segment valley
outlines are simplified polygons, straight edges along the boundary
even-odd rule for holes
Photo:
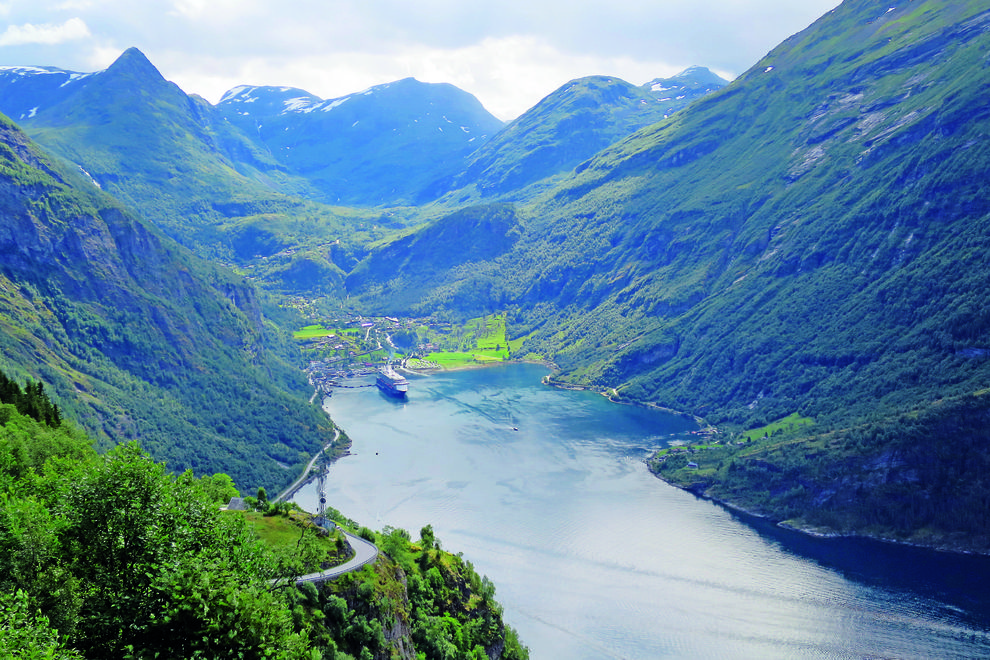
[[[459,377],[487,392],[489,377],[501,403],[451,438],[512,449],[498,432],[521,427],[510,419],[521,385],[501,389],[499,374],[543,364],[542,382],[641,412],[674,411],[693,431],[671,441],[630,444],[648,484],[714,501],[780,529],[800,529],[817,538],[876,539],[951,553],[990,555],[990,194],[990,88],[984,82],[990,38],[990,10],[984,2],[915,1],[880,7],[869,0],[847,0],[780,44],[731,82],[698,65],[640,85],[603,74],[569,80],[511,122],[495,118],[474,96],[452,85],[405,78],[328,100],[294,86],[238,85],[213,104],[167,80],[141,49],[128,47],[106,70],[90,72],[0,64],[0,370],[29,390],[40,381],[66,429],[49,431],[23,404],[0,409],[0,485],[46,539],[49,564],[84,546],[59,531],[84,529],[78,519],[54,519],[34,477],[67,494],[46,461],[81,460],[81,477],[95,489],[141,473],[173,502],[190,487],[204,512],[217,492],[283,492],[326,446],[361,465],[371,445],[354,450],[341,401],[364,407],[376,368],[393,361],[411,381],[408,401],[375,400],[366,415],[409,413],[421,386],[424,407],[478,394],[443,389]],[[444,630],[459,632],[463,657],[525,657],[525,651],[471,563],[435,545],[431,524],[465,544],[485,545],[441,519],[401,522],[426,533],[418,539],[367,511],[391,557],[323,591],[278,601],[279,633],[294,650],[312,649],[303,631],[319,630],[323,651],[340,642],[342,657],[414,657],[421,648],[440,658]],[[92,567],[65,582],[74,599],[50,621],[79,621],[83,580],[105,585],[103,605],[117,607],[110,578]],[[0,547],[27,562],[27,536],[1,512]],[[254,553],[251,539],[236,529],[229,548],[218,541],[195,561],[223,564],[228,551]],[[34,607],[44,588],[29,572],[3,583],[28,589]],[[229,589],[255,589],[264,570],[252,568]],[[492,497],[515,497],[514,477],[503,477]],[[220,522],[189,523],[189,534],[214,534]],[[171,574],[164,594],[195,588]],[[466,417],[495,404],[487,399],[464,407]],[[611,458],[573,468],[608,471]],[[68,516],[89,509],[75,499]],[[384,423],[362,441],[376,443]]]
[[[797,414],[816,421],[795,431],[795,441],[818,448],[821,438],[863,432],[880,439],[863,460],[901,451],[895,428],[908,418],[944,414],[955,425],[986,384],[983,261],[985,206],[980,184],[983,164],[983,89],[972,77],[987,15],[978,5],[896,8],[876,21],[869,3],[849,1],[770,53],[729,86],[701,67],[638,87],[600,75],[570,82],[504,127],[458,91],[405,80],[329,101],[293,88],[243,87],[214,107],[166,82],[141,52],[130,48],[106,71],[88,75],[48,70],[0,69],[2,101],[33,139],[87,173],[89,187],[112,193],[196,255],[231,270],[261,292],[251,311],[283,345],[302,324],[294,297],[356,316],[441,319],[458,326],[473,318],[504,314],[513,357],[536,356],[557,366],[554,384],[608,391],[614,400],[683,411],[736,434]],[[315,161],[324,143],[329,163],[345,152],[372,169],[360,175],[391,198],[332,198],[329,170]],[[420,136],[415,151],[405,141],[353,136],[338,144],[325,136],[371,116],[386,134],[437,121],[461,127],[457,140],[440,129]],[[809,517],[863,531],[828,487],[812,488]],[[422,173],[398,188],[370,173],[379,168]],[[284,442],[269,453],[279,464],[296,465],[295,447]],[[878,534],[909,538],[923,525],[907,520]],[[252,125],[272,122],[282,137],[249,131]],[[727,479],[723,469],[705,477],[709,488]],[[285,159],[297,147],[307,154],[305,163]],[[444,152],[444,165],[417,157]],[[49,378],[58,393],[66,390],[64,377]]]

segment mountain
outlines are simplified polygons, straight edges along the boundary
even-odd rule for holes
[[[322,100],[299,89],[267,87],[239,87],[227,92],[216,107],[224,118],[260,143],[288,170],[311,181],[319,189],[321,201],[354,205],[394,204],[407,201],[447,163],[459,161],[501,129],[503,123],[486,111],[475,97],[449,84],[427,84],[408,78],[335,99]]]
[[[671,115],[697,99],[724,86],[728,83],[704,67],[692,67],[671,78],[657,79],[638,87],[614,77],[592,76],[571,81],[546,97],[470,155],[463,171],[432,186],[427,196],[436,196],[455,189],[463,200],[466,187],[477,196],[486,197],[518,193],[531,184],[568,171],[619,139]]]
[[[18,122],[34,118],[40,108],[56,105],[72,94],[77,88],[76,84],[95,74],[72,72],[52,67],[26,66],[0,66],[0,96],[3,100],[3,111]]]
[[[0,318],[1,364],[8,374],[44,381],[67,416],[79,420],[103,445],[135,439],[174,471],[228,472],[242,488],[285,483],[298,473],[298,465],[330,439],[330,423],[317,408],[307,404],[310,389],[296,366],[287,360],[299,358],[279,341],[279,333],[264,316],[258,292],[241,277],[197,259],[98,189],[82,174],[47,156],[7,119],[0,117]]]
[[[463,208],[433,220],[413,231],[402,232],[376,244],[369,255],[346,274],[345,289],[353,291],[363,291],[374,308],[398,315],[415,315],[423,310],[418,305],[420,292],[430,289],[438,280],[467,278],[477,281],[481,268],[485,269],[487,278],[498,277],[489,261],[510,249],[522,237],[525,220],[519,216],[515,207],[504,203],[491,203]],[[461,309],[482,305],[486,309],[499,309],[504,300],[490,298],[493,289],[490,281],[476,288],[461,288],[457,299],[448,302]]]
[[[231,241],[247,225],[258,226],[258,218],[271,219],[294,246],[339,243],[347,261],[356,261],[364,242],[381,238],[405,213],[392,214],[381,230],[363,220],[353,222],[354,213],[312,200],[340,200],[369,205],[398,202],[438,175],[436,169],[460,158],[503,125],[468,94],[450,85],[429,85],[408,79],[328,102],[293,88],[236,88],[216,107],[166,81],[140,50],[131,47],[105,71],[84,74],[43,67],[0,67],[0,112],[9,112],[41,146],[74,164],[101,187],[155,223],[175,239],[207,257],[243,263],[243,245]],[[287,278],[277,273],[268,280],[289,290],[315,283],[316,273],[328,274],[341,257],[317,249],[304,264],[281,262]],[[314,221],[320,226],[315,237],[310,230]]]
[[[132,48],[124,52],[107,70],[89,75],[50,71],[41,73],[9,68],[0,82],[0,111],[13,113],[20,125],[43,147],[78,166],[105,190],[154,221],[171,235],[190,246],[215,241],[210,229],[234,205],[234,213],[259,200],[278,200],[276,180],[285,180],[276,163],[231,127],[217,118],[209,103],[186,94],[164,78],[139,50]],[[64,78],[69,83],[54,89],[54,83]],[[31,92],[44,86],[44,93],[36,96]],[[33,106],[27,114],[21,111],[27,104]]]
[[[984,389],[990,378],[990,289],[987,282],[990,217],[985,173],[990,165],[990,90],[984,80],[986,50],[990,45],[990,13],[982,3],[933,1],[892,6],[865,0],[849,0],[785,42],[729,86],[607,148],[518,214],[526,219],[521,237],[467,272],[455,269],[421,289],[411,308],[424,312],[461,300],[463,314],[475,313],[493,299],[510,309],[514,335],[528,337],[523,349],[548,355],[560,366],[559,381],[607,389],[617,398],[692,412],[732,431],[760,427],[795,413],[816,422],[751,446],[715,452],[704,474],[683,466],[683,481],[773,516],[928,543],[962,534],[973,547],[988,549],[985,514],[986,417],[990,409]],[[736,473],[748,475],[747,488],[731,489]],[[951,439],[931,433],[938,428],[959,430]],[[490,292],[482,300],[468,294],[482,288]],[[399,268],[392,281],[402,284],[406,272]]]

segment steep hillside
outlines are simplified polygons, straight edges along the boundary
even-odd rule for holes
[[[173,238],[208,258],[243,262],[241,246],[230,241],[230,228],[260,216],[277,218],[282,231],[293,235],[293,247],[343,240],[346,252],[369,240],[360,227],[332,208],[299,197],[320,195],[308,180],[289,173],[273,156],[221,116],[215,107],[167,82],[141,52],[134,48],[125,51],[109,69],[91,75],[36,68],[8,67],[0,69],[0,111],[14,111],[20,125],[44,148],[76,165],[98,185],[152,221]],[[315,237],[305,225],[310,225],[318,217],[320,228]]]
[[[420,292],[430,289],[436,282],[447,278],[461,282],[457,300],[446,298],[444,289],[436,293],[445,299],[445,303],[465,312],[499,309],[504,300],[490,297],[497,288],[491,282],[498,274],[490,267],[490,261],[513,248],[522,235],[522,222],[513,206],[506,204],[490,204],[468,207],[430,222],[425,225],[373,245],[371,255],[357,265],[347,276],[345,283],[346,289],[364,291],[366,309],[393,314],[415,314],[424,310],[419,304]],[[476,282],[479,286],[462,286],[468,281]]]
[[[817,419],[816,431],[854,427],[870,419],[883,420],[885,430],[863,455],[880,457],[898,437],[896,421],[906,415],[943,415],[949,427],[967,428],[970,405],[987,411],[985,396],[966,404],[935,406],[936,400],[972,396],[990,381],[990,300],[986,172],[990,166],[990,90],[985,81],[985,54],[990,44],[990,13],[982,3],[910,2],[892,6],[865,0],[848,0],[806,30],[787,40],[733,84],[604,151],[524,213],[531,219],[516,248],[476,271],[492,272],[493,300],[506,299],[520,337],[534,333],[524,349],[551,355],[561,367],[561,380],[617,390],[620,397],[694,412],[731,428],[755,427],[797,411]],[[479,283],[456,275],[442,278],[419,296],[423,308],[440,305]]]
[[[358,205],[394,204],[409,201],[424,184],[436,177],[438,172],[478,148],[501,128],[503,123],[486,111],[476,98],[449,84],[426,84],[409,78],[339,98],[323,101],[299,89],[264,87],[239,87],[227,92],[217,107],[222,116],[253,138],[288,170],[309,180],[318,190],[318,198],[325,202]]]
[[[453,190],[458,198],[517,195],[528,186],[551,176],[569,171],[599,151],[637,130],[667,117],[704,95],[723,87],[727,82],[703,67],[692,67],[674,77],[654,80],[640,88],[615,77],[593,76],[571,81],[549,95],[531,109],[509,124],[492,139],[472,153],[462,171],[433,185],[426,196],[434,196]]]
[[[329,438],[329,423],[318,409],[307,404],[308,388],[297,370],[271,350],[278,345],[276,332],[264,320],[256,291],[240,277],[201,262],[111,200],[77,172],[69,171],[43,155],[8,119],[0,118],[0,295],[0,340],[3,370],[22,376],[29,375],[48,383],[62,409],[70,412],[104,443],[134,439],[175,470],[228,471],[242,488],[286,482],[295,474],[292,468]]]

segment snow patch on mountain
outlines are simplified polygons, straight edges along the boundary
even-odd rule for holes
[[[233,101],[243,95],[248,97],[257,88],[245,85],[241,85],[233,88],[227,91],[220,100],[221,103]]]
[[[102,72],[95,73],[70,73],[68,78],[60,87],[64,87],[70,84],[97,74]]]
[[[283,102],[284,106],[284,111],[280,114],[295,113],[308,113],[314,111],[319,104],[314,102],[313,99],[305,97],[294,97]],[[281,91],[289,91],[287,88]]]
[[[68,73],[63,70],[45,67],[27,66],[0,66],[0,72],[10,73],[18,76],[63,74]]]
[[[66,76],[66,81],[60,86],[62,87],[73,82],[81,80],[103,72],[83,73],[74,72],[52,67],[24,66],[13,65],[0,66],[0,75],[6,74],[15,76],[19,78],[37,76]]]
[[[353,97],[347,96],[343,97],[329,101],[325,106],[321,108],[321,112],[329,112],[338,107]]]

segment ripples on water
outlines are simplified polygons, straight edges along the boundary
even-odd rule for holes
[[[959,658],[990,657],[990,564],[982,558],[954,557],[860,541],[812,539],[740,517],[652,478],[642,463],[647,453],[673,439],[685,439],[693,428],[685,420],[642,409],[611,404],[594,394],[549,389],[538,384],[543,371],[529,365],[412,378],[409,400],[401,403],[370,389],[338,390],[327,408],[354,441],[353,453],[331,468],[327,500],[346,515],[372,527],[401,526],[416,535],[423,525],[432,524],[444,546],[463,555],[495,582],[507,619],[531,648],[532,658]],[[305,509],[315,509],[315,492],[306,489],[295,498]]]

